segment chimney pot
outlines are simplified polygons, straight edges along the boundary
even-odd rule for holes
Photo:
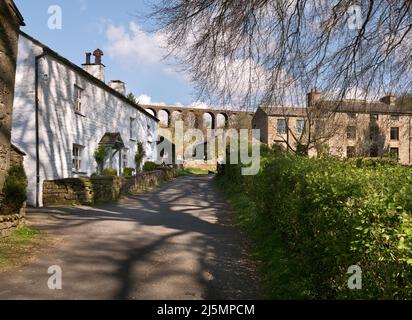
[[[96,65],[100,65],[102,64],[102,60],[101,58],[104,54],[102,50],[98,49],[96,49],[93,53],[94,58],[95,56],[95,63]]]
[[[91,64],[91,53],[89,52],[87,53],[86,54],[86,64],[89,65]]]

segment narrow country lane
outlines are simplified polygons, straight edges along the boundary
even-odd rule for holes
[[[41,250],[29,264],[18,269],[0,273],[0,299],[259,299],[257,272],[242,234],[232,223],[232,215],[225,201],[213,187],[213,176],[191,176],[180,178],[149,193],[131,197],[114,204],[93,208],[89,207],[28,211],[29,221],[33,227],[45,231],[52,237],[58,239]],[[63,289],[54,291],[48,289],[48,268],[54,265],[61,266],[63,274]]]

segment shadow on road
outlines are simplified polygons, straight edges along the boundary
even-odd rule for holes
[[[175,181],[147,194],[129,197],[115,204],[93,207],[46,209],[41,212],[28,212],[35,226],[50,233],[64,237],[63,245],[43,259],[39,258],[37,264],[29,265],[20,279],[15,279],[17,290],[25,290],[29,298],[35,298],[33,288],[24,287],[24,278],[37,273],[33,270],[44,268],[43,264],[51,263],[55,260],[64,266],[67,288],[56,297],[61,298],[162,299],[259,299],[258,284],[255,267],[250,259],[247,247],[239,230],[232,225],[231,213],[227,204],[213,187],[212,176],[192,176],[175,179]],[[2,290],[0,284],[0,299]]]

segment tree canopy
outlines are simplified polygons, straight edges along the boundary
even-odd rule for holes
[[[177,56],[182,65],[190,74],[200,96],[206,97],[222,104],[234,104],[252,108],[262,104],[280,105],[303,104],[310,89],[316,88],[336,99],[348,97],[375,98],[390,92],[407,92],[411,84],[412,12],[410,0],[361,0],[357,2],[350,0],[319,1],[315,0],[160,0],[154,6],[151,16],[157,19],[159,30],[165,34],[170,52]]]

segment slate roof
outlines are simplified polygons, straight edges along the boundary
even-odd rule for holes
[[[345,100],[341,102],[323,100],[319,104],[319,108],[325,108],[330,111],[335,111],[345,113],[355,113],[378,114],[397,114],[412,115],[412,107],[408,106],[392,105],[381,102],[370,102],[355,100]]]
[[[99,145],[104,146],[112,147],[116,149],[121,149],[125,147],[123,140],[120,133],[105,133],[105,134],[99,143]]]
[[[292,116],[303,117],[307,115],[307,108],[301,107],[303,108],[295,107],[261,107],[260,109],[269,116]]]
[[[336,101],[322,100],[316,105],[316,108],[327,111],[342,113],[353,113],[376,114],[401,115],[408,115],[412,116],[412,106],[391,105],[380,102],[369,102],[357,100],[345,100],[340,102]],[[269,116],[289,116],[304,117],[310,109],[303,107],[261,107],[260,109]]]
[[[37,45],[42,47],[44,54],[48,55],[54,58],[64,64],[68,67],[71,68],[94,84],[98,86],[104,90],[120,99],[124,102],[137,109],[144,114],[158,122],[161,121],[148,112],[143,108],[139,105],[131,101],[125,96],[112,88],[104,82],[96,78],[80,67],[67,59],[63,57],[39,41],[22,31],[20,31],[20,34],[28,39]]]

